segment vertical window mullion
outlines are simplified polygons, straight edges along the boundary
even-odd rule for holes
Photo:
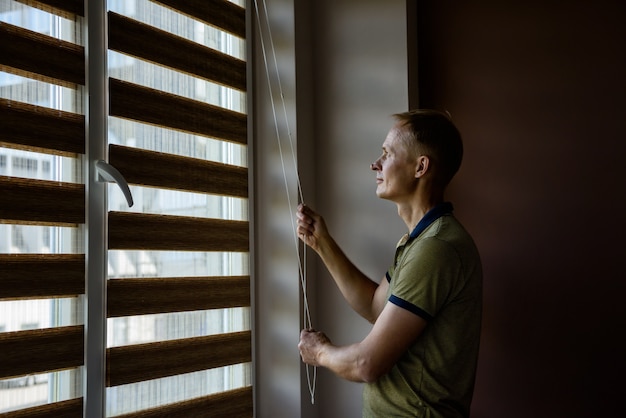
[[[106,312],[107,238],[107,184],[99,181],[95,165],[98,160],[107,160],[106,154],[108,102],[107,93],[107,67],[106,0],[85,0],[86,16],[86,65],[87,71],[85,97],[87,122],[86,127],[87,145],[84,171],[86,175],[86,205],[87,209],[86,228],[86,275],[85,334],[84,411],[84,417],[96,418],[104,416],[105,404]]]

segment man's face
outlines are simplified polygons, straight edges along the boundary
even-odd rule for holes
[[[394,126],[389,132],[382,146],[383,151],[382,154],[371,166],[372,170],[376,171],[376,178],[377,186],[376,193],[378,197],[400,203],[406,198],[412,196],[417,184],[416,177],[417,158],[408,150],[406,145],[399,137],[402,127]]]

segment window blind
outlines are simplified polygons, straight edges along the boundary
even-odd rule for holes
[[[80,297],[85,291],[85,257],[82,251],[81,228],[85,221],[85,188],[81,181],[80,162],[85,150],[85,120],[82,108],[82,91],[85,80],[85,55],[81,40],[82,1],[26,1],[21,3],[4,0],[0,6],[0,157],[3,162],[0,172],[0,314],[0,412],[2,416],[30,417],[51,416],[82,417],[82,392],[77,382],[84,355],[84,328],[79,318]],[[32,384],[24,389],[14,389],[13,384]],[[17,390],[34,395],[20,399]],[[64,319],[68,315],[74,319]]]
[[[136,204],[131,210],[123,206],[114,188],[109,188],[107,306],[106,415],[127,417],[252,416],[249,248],[245,33],[245,8],[232,2],[220,0],[162,1],[136,1],[108,0],[107,28],[86,28],[107,31],[109,71],[108,88],[108,162],[119,170],[131,185]],[[86,188],[81,171],[86,150],[85,119],[82,102],[86,74],[83,38],[84,1],[78,0],[0,0],[0,196],[0,358],[0,415],[5,417],[82,416],[84,403],[81,377],[86,352],[82,307],[87,268],[84,248]],[[19,392],[8,383],[44,379],[27,390],[44,394],[36,399],[26,397],[4,406],[7,395]],[[17,327],[3,323],[5,312],[28,319]],[[36,323],[29,319],[32,305],[46,304]]]
[[[124,417],[177,416],[252,416],[250,301],[250,280],[248,268],[249,228],[247,217],[248,175],[246,158],[247,116],[245,111],[246,63],[242,47],[245,36],[245,8],[227,1],[169,1],[138,1],[136,8],[111,2],[108,14],[109,76],[109,163],[118,169],[131,186],[137,208],[128,208],[110,195],[108,220],[109,276],[107,283],[107,308],[109,345],[106,352],[107,415]]]

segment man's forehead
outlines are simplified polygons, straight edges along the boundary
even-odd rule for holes
[[[383,149],[387,148],[391,148],[397,145],[399,141],[401,133],[400,129],[399,129],[395,126],[390,129],[390,130],[384,140],[382,146]]]

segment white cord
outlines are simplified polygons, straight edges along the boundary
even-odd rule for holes
[[[255,10],[259,28],[259,36],[270,95],[270,99],[280,157],[288,204],[291,211],[292,206],[289,192],[289,188],[278,125],[274,100],[272,92],[272,85],[269,72],[269,68],[257,0],[254,0]],[[287,114],[284,96],[281,83],[273,40],[269,23],[269,18],[265,1],[266,0],[262,0],[267,29],[275,68],[279,91],[283,109],[292,156],[294,166],[296,174],[297,185],[300,201],[304,204],[304,199],[300,180],[297,167],[297,160]],[[292,215],[291,223],[295,247],[299,268],[299,276],[302,289],[303,301],[303,327],[308,329],[312,328],[310,312],[307,294],[306,261],[306,255],[307,251],[306,244],[303,244],[302,259],[300,257],[300,245],[294,219]],[[317,371],[317,367],[314,368],[312,381],[311,378],[308,363],[306,365],[307,382],[312,404],[314,405]]]

